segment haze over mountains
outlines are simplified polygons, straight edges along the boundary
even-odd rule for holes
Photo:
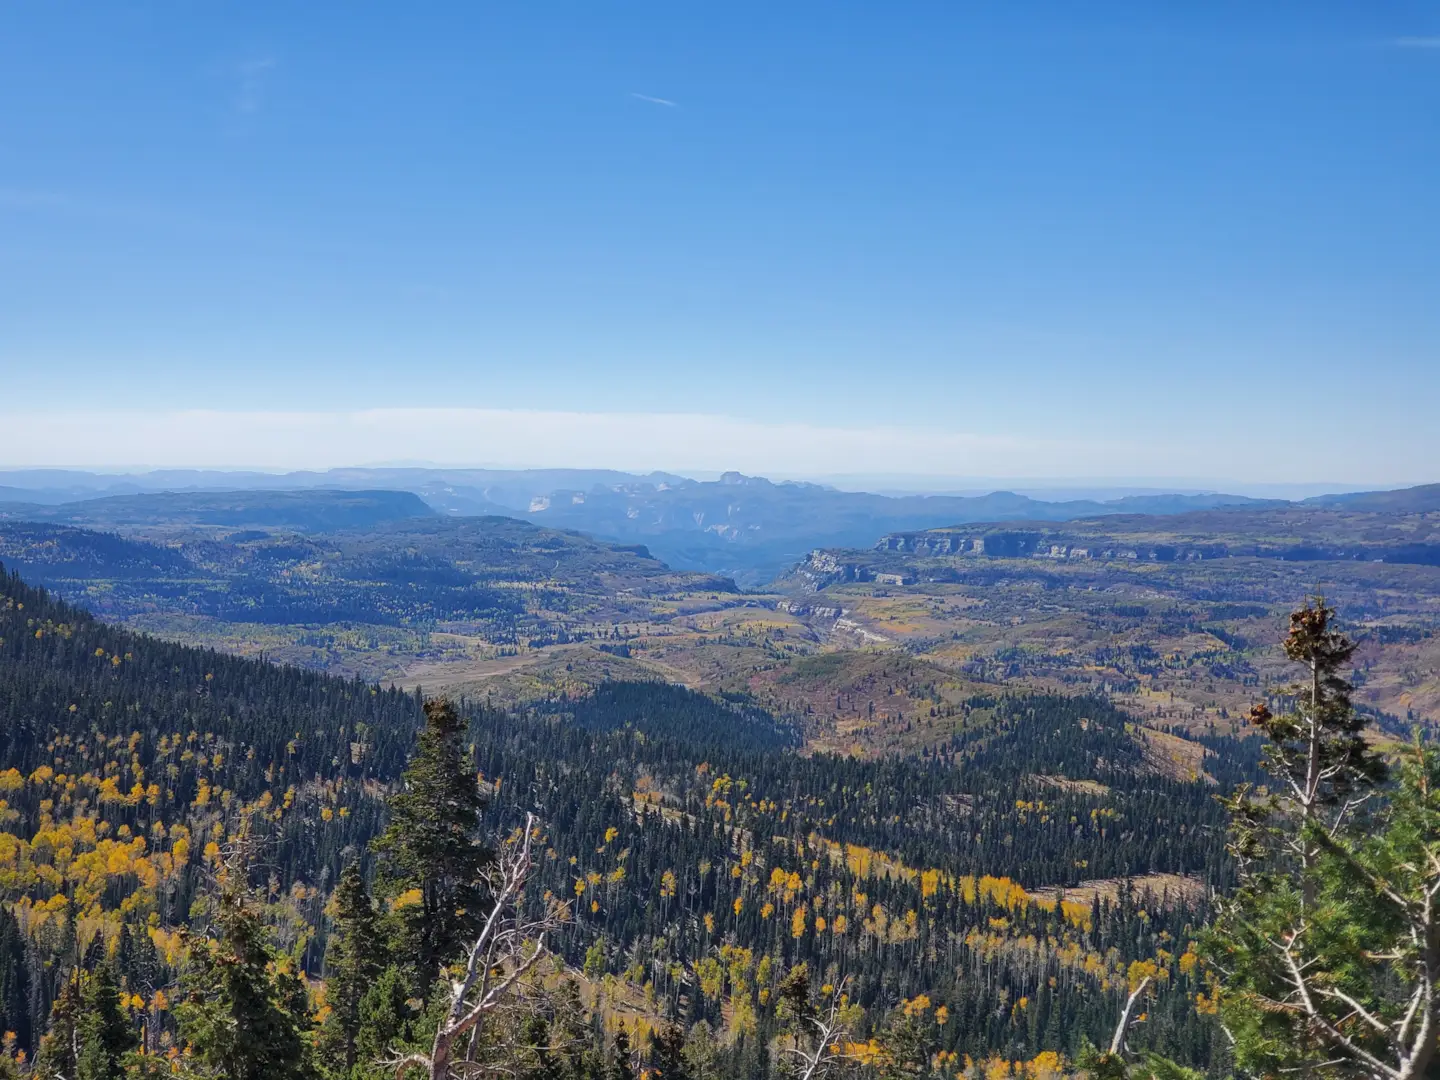
[[[978,496],[884,495],[728,473],[716,480],[700,481],[669,473],[636,474],[590,469],[507,470],[403,468],[357,468],[280,474],[205,470],[172,470],[118,475],[56,470],[0,471],[0,518],[107,527],[169,523],[266,526],[317,530],[360,527],[434,513],[454,516],[501,515],[626,543],[641,543],[674,568],[730,575],[743,585],[757,585],[787,570],[814,548],[869,547],[886,534],[976,523],[1013,521],[1058,522],[1126,514],[1167,515],[1233,508],[1286,507],[1293,503],[1220,493],[1145,494],[1106,498],[1040,499],[1004,490]],[[1440,484],[1399,491],[1326,495],[1301,501],[1301,505],[1362,510],[1422,511],[1440,506]]]
[[[642,543],[673,568],[731,575],[742,584],[757,585],[788,569],[815,547],[867,547],[887,533],[995,521],[1063,521],[1118,514],[1171,514],[1228,507],[1284,505],[1278,501],[1217,493],[1144,494],[1107,498],[1039,499],[1003,490],[977,496],[871,494],[794,481],[774,482],[733,472],[705,482],[667,473],[636,474],[584,469],[507,470],[402,468],[358,468],[280,474],[186,469],[111,475],[77,471],[34,470],[0,473],[0,518],[104,527],[172,523],[323,529],[355,527],[434,513],[455,516],[502,515],[627,543]]]

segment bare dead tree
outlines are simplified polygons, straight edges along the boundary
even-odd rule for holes
[[[823,1006],[817,1007],[806,1000],[803,1005],[796,1000],[791,1011],[791,1045],[782,1047],[781,1054],[795,1080],[822,1080],[839,1072],[847,1065],[857,1063],[861,1060],[849,1047],[858,1009],[849,1003],[846,993],[847,979],[832,990]]]
[[[1152,980],[1151,976],[1146,975],[1139,983],[1130,994],[1124,1007],[1110,1044],[1108,1052],[1112,1055],[1120,1055],[1125,1050],[1125,1036],[1134,1018],[1135,1008]]]
[[[449,1080],[486,1075],[504,1075],[514,1071],[513,1053],[507,1057],[505,1051],[519,1048],[490,1047],[501,1052],[498,1058],[483,1061],[478,1057],[480,1032],[486,1020],[496,1014],[525,1007],[531,974],[550,953],[545,939],[567,916],[566,906],[554,900],[540,916],[524,916],[521,910],[527,883],[533,867],[533,846],[538,832],[534,815],[527,814],[524,831],[503,846],[488,877],[493,908],[466,954],[463,973],[449,979],[449,1004],[436,1030],[429,1054],[411,1053],[387,1061],[399,1078],[412,1069],[423,1070],[430,1080]],[[442,968],[442,979],[453,973]]]

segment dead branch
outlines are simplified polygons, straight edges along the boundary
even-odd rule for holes
[[[1125,1005],[1110,1044],[1109,1053],[1113,1055],[1119,1055],[1123,1050],[1125,1036],[1133,1020],[1135,1007],[1152,980],[1151,976],[1146,975],[1131,993]]]
[[[466,953],[463,973],[449,981],[449,1006],[435,1033],[430,1054],[409,1054],[385,1063],[395,1066],[397,1078],[406,1068],[424,1067],[430,1080],[447,1080],[484,1074],[503,1075],[512,1071],[504,1062],[491,1063],[456,1059],[456,1043],[466,1034],[479,1029],[486,1017],[502,1009],[522,1003],[529,973],[549,954],[545,938],[562,921],[563,911],[554,904],[538,917],[524,918],[520,910],[533,862],[532,847],[537,832],[534,814],[528,814],[519,842],[503,847],[489,876],[492,909]],[[450,973],[442,969],[442,979]]]

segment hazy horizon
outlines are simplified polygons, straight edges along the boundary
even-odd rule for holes
[[[381,408],[345,413],[109,410],[0,412],[0,468],[307,470],[353,467],[357,461],[432,461],[446,468],[484,467],[510,469],[581,468],[715,474],[731,470],[779,478],[925,476],[937,482],[976,477],[1009,483],[1036,478],[1127,486],[1139,475],[1143,486],[1186,484],[1211,490],[1216,484],[1344,488],[1399,487],[1425,483],[1440,474],[1440,466],[1388,466],[1352,460],[1347,444],[1333,438],[1318,442],[1297,462],[1267,461],[1255,440],[1157,445],[1130,434],[1073,440],[979,435],[913,426],[848,428],[797,423],[769,423],[723,415],[643,413],[619,414],[461,408]]]
[[[842,491],[898,496],[923,495],[974,497],[1006,490],[1043,501],[1077,499],[1108,500],[1131,496],[1167,494],[1187,495],[1220,493],[1258,498],[1299,499],[1317,495],[1416,486],[1412,484],[1382,482],[1372,485],[1337,482],[1257,483],[1222,478],[1170,477],[1092,477],[1034,476],[992,477],[909,474],[828,474],[744,473],[778,483],[812,483]],[[418,460],[361,462],[321,469],[243,466],[131,465],[10,468],[0,462],[0,487],[41,490],[77,476],[138,480],[175,474],[199,487],[222,487],[225,475],[277,478],[312,476],[323,479],[333,473],[402,470],[437,472],[491,471],[504,473],[553,472],[621,473],[640,479],[661,474],[702,482],[713,482],[736,470],[665,468],[640,471],[576,465],[532,467],[481,462],[457,464]]]

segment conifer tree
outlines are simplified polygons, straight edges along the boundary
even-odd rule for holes
[[[1289,689],[1296,705],[1292,711],[1276,714],[1263,702],[1253,708],[1249,719],[1268,739],[1265,766],[1280,788],[1274,798],[1258,804],[1244,798],[1233,807],[1241,813],[1242,831],[1249,822],[1248,838],[1258,840],[1263,817],[1278,814],[1301,825],[1318,825],[1332,832],[1342,825],[1356,803],[1385,776],[1384,764],[1364,740],[1365,718],[1352,707],[1351,686],[1340,674],[1355,652],[1355,645],[1334,627],[1335,610],[1319,598],[1292,612],[1284,649],[1287,657],[1304,668],[1303,679]],[[1316,849],[1313,839],[1303,836],[1304,829],[1290,829],[1286,844],[1302,862],[1313,859]]]
[[[884,1052],[878,1072],[882,1080],[906,1080],[927,1075],[930,1070],[931,1056],[929,1018],[926,1014],[929,1002],[923,998],[916,1002],[905,1002],[893,1012],[881,1036]]]
[[[852,1033],[863,1019],[862,1011],[849,1002],[846,982],[837,987],[827,987],[825,996],[817,998],[812,992],[808,965],[802,962],[791,969],[777,988],[776,1018],[779,1022],[783,1036],[780,1047],[779,1072],[796,1080],[817,1080],[842,1073],[856,1061],[847,1048]]]
[[[1397,784],[1377,813],[1334,833],[1312,828],[1317,853],[1298,875],[1247,873],[1236,896],[1225,906],[1208,942],[1211,960],[1219,974],[1218,1003],[1241,1069],[1267,1075],[1287,1073],[1409,1080],[1433,1075],[1440,1062],[1440,751],[1418,739],[1405,754]]]
[[[552,1020],[550,1026],[549,1037],[554,1050],[552,1055],[562,1075],[575,1080],[590,1080],[602,1076],[603,1047],[594,1036],[591,1024],[593,1015],[585,1008],[576,981],[566,978],[554,991],[551,998]]]
[[[1218,981],[1216,1003],[1233,1044],[1236,1064],[1246,1072],[1417,1080],[1440,1063],[1440,755],[1417,738],[1394,788],[1381,792],[1375,787],[1385,770],[1362,740],[1363,720],[1354,714],[1340,669],[1355,648],[1332,628],[1333,611],[1317,603],[1294,613],[1285,652],[1308,669],[1295,714],[1277,717],[1259,705],[1251,716],[1272,740],[1266,764],[1281,791],[1260,800],[1244,789],[1228,804],[1234,816],[1231,850],[1238,862],[1240,885],[1221,905],[1204,947]]]
[[[535,1012],[523,1022],[516,1045],[522,1066],[520,1076],[525,1080],[559,1080],[563,1075],[560,1062],[552,1051],[550,1043],[550,1024],[545,1016]]]
[[[713,1080],[720,1075],[720,1058],[722,1051],[709,1024],[703,1020],[692,1025],[687,1035],[684,1051],[684,1057],[688,1072],[696,1080]]]
[[[116,951],[114,964],[117,975],[123,980],[132,992],[150,995],[163,984],[164,978],[161,972],[161,962],[154,945],[147,933],[142,930],[137,932],[127,925],[122,927]]]
[[[650,1060],[652,1075],[657,1073],[662,1080],[690,1080],[689,1065],[684,1055],[685,1045],[685,1032],[679,1025],[673,1023],[652,1030],[649,1037],[650,1047]]]
[[[25,1049],[32,1046],[32,1032],[28,1006],[29,984],[24,940],[18,921],[8,909],[0,905],[0,1033],[13,1032],[18,1046]]]
[[[224,1080],[302,1080],[310,1075],[304,1036],[303,987],[293,974],[277,971],[262,921],[232,874],[217,899],[213,937],[192,939],[187,952],[187,968],[181,985],[185,995],[176,1010],[180,1033],[194,1059],[207,1074]]]
[[[606,1080],[635,1080],[635,1072],[631,1057],[632,1051],[629,1032],[622,1022],[613,1035],[610,1059],[606,1073]]]
[[[324,1059],[335,1064],[337,1075],[349,1075],[356,1063],[356,1043],[362,1021],[361,1002],[385,966],[385,953],[376,910],[363,881],[358,862],[351,861],[342,872],[334,899],[334,928],[328,943],[325,960],[326,1000],[331,1010],[320,1034],[320,1046]]]
[[[405,1042],[415,1018],[409,1005],[408,976],[397,967],[392,965],[383,970],[368,988],[359,1002],[356,1033],[354,1076],[372,1076],[388,1075],[390,1071],[380,1069],[378,1063],[397,1046]]]
[[[477,932],[485,912],[484,875],[493,855],[477,836],[483,801],[464,746],[465,722],[448,700],[440,699],[425,702],[426,723],[404,775],[403,789],[390,799],[390,824],[374,845],[381,858],[392,901],[397,902],[398,950],[411,977],[411,992],[425,996],[443,966],[455,960],[466,943]]]
[[[72,970],[52,1004],[47,1032],[42,1040],[36,1062],[36,1072],[47,1080],[68,1080],[75,1076],[79,1052],[79,1026],[84,1007],[79,970]]]
[[[119,987],[110,963],[101,963],[85,981],[81,997],[81,1013],[76,1024],[77,1042],[75,1073],[77,1080],[118,1080],[125,1075],[125,1057],[139,1045],[136,1033],[121,1004]]]

